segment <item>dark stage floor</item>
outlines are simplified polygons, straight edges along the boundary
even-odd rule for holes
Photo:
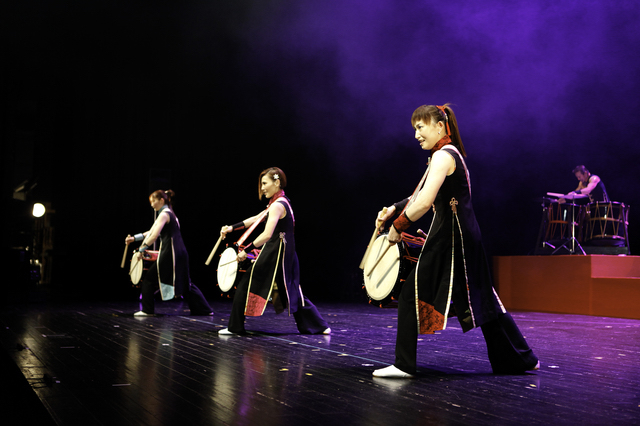
[[[215,317],[191,317],[179,302],[159,303],[157,317],[133,318],[137,303],[91,303],[62,305],[29,305],[3,308],[0,318],[4,371],[20,369],[38,398],[30,401],[17,384],[11,387],[15,394],[4,402],[27,417],[36,415],[39,409],[53,418],[48,424],[71,425],[273,425],[277,424],[404,425],[442,424],[451,425],[555,424],[598,425],[640,424],[640,321],[586,316],[511,312],[542,363],[540,371],[523,375],[492,375],[480,329],[463,334],[455,319],[450,328],[437,335],[423,336],[419,344],[419,376],[411,380],[374,379],[370,372],[393,361],[397,311],[358,304],[317,304],[334,331],[331,336],[298,335],[293,318],[268,312],[263,318],[248,318],[247,329],[256,331],[248,336],[219,337],[215,332],[225,326],[231,305],[229,300],[214,302]],[[47,411],[37,406],[40,400]]]

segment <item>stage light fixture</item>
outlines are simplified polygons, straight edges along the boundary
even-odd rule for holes
[[[33,208],[32,213],[34,217],[41,217],[45,214],[46,210],[45,206],[43,204],[39,203],[35,203],[33,206]]]

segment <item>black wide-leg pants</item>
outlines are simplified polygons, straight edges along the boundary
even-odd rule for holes
[[[529,346],[509,313],[498,314],[497,319],[484,324],[481,327],[485,340],[492,369],[495,374],[520,374],[536,366],[538,360]],[[418,329],[415,304],[415,271],[411,271],[401,291],[398,302],[398,323],[394,366],[408,374],[415,374],[417,362],[417,347]]]
[[[148,314],[155,314],[155,300],[154,296],[156,291],[159,287],[157,268],[157,264],[154,262],[147,272],[141,285],[142,303],[142,311]],[[183,297],[187,302],[192,315],[207,315],[212,313],[213,311],[202,293],[195,284],[191,283],[183,290]]]
[[[303,334],[317,334],[322,332],[329,327],[328,323],[322,317],[317,309],[305,295],[303,303],[303,298],[298,298],[299,302],[296,311],[293,315],[299,332]],[[232,309],[228,329],[233,333],[240,334],[245,333],[244,320],[245,322],[245,309],[250,278],[250,270],[247,270],[241,278],[234,295]],[[281,294],[280,297],[287,297]]]

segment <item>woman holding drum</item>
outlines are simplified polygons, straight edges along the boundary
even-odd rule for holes
[[[399,213],[390,230],[389,244],[401,242],[401,234],[433,206],[434,216],[417,264],[404,283],[398,302],[398,322],[395,364],[372,372],[375,377],[410,378],[416,373],[417,334],[430,334],[446,328],[448,317],[456,315],[464,332],[480,326],[484,335],[493,372],[515,374],[538,368],[539,363],[512,318],[505,310],[492,286],[490,271],[482,244],[480,230],[472,207],[469,174],[463,158],[466,154],[453,110],[447,106],[423,105],[414,111],[411,122],[422,150],[431,150],[432,156],[425,176],[412,196],[379,213],[376,220],[385,221]]]
[[[256,225],[266,216],[266,222],[263,232],[237,254],[237,260],[242,261],[247,258],[247,254],[256,248],[260,248],[260,252],[255,261],[242,276],[235,293],[228,328],[219,331],[220,335],[245,334],[244,316],[262,316],[267,303],[271,300],[278,313],[288,309],[289,315],[293,314],[299,331],[308,334],[330,334],[331,330],[314,305],[302,293],[300,286],[299,265],[295,245],[294,230],[295,220],[289,199],[285,195],[283,190],[286,186],[287,180],[283,171],[275,166],[260,173],[259,180],[259,199],[264,195],[270,201],[266,211],[232,226],[223,226],[220,233],[222,238],[232,231]]]
[[[171,199],[176,194],[171,190],[164,191],[158,190],[149,195],[150,206],[158,213],[156,219],[150,230],[144,233],[126,237],[125,243],[129,244],[135,241],[142,241],[141,245],[131,262],[141,262],[146,250],[160,237],[160,247],[157,260],[148,270],[142,283],[142,310],[133,314],[137,316],[148,316],[153,315],[155,306],[154,293],[159,288],[163,300],[170,300],[183,294],[188,304],[192,315],[212,315],[213,311],[201,292],[190,280],[189,269],[189,257],[183,242],[177,217],[171,207]]]

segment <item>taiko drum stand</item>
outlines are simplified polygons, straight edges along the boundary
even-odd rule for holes
[[[576,254],[576,246],[578,247],[582,255],[586,255],[586,253],[580,244],[577,240],[575,236],[575,229],[576,225],[575,214],[575,207],[576,207],[575,203],[571,203],[571,237],[567,239],[564,243],[555,249],[551,254],[556,254],[560,249],[564,248],[569,251],[570,254]],[[571,242],[571,248],[567,247]]]

